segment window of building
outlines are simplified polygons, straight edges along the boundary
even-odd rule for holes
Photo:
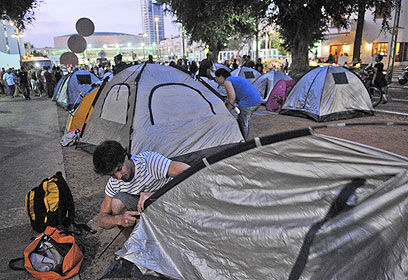
[[[388,43],[373,43],[372,51],[372,55],[376,54],[380,54],[386,56],[388,55]]]
[[[396,46],[396,61],[400,61],[398,62],[404,61],[408,61],[408,42],[398,42]]]

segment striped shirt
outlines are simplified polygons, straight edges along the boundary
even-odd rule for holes
[[[171,160],[155,152],[143,152],[130,158],[132,159],[135,166],[135,173],[134,177],[130,182],[126,182],[110,177],[106,185],[105,194],[111,197],[120,192],[125,192],[134,195],[144,192],[154,192],[160,188],[172,179],[167,176]]]

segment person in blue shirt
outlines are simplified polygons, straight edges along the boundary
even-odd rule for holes
[[[240,129],[245,141],[248,139],[249,131],[249,121],[254,111],[256,111],[260,105],[261,99],[260,95],[257,90],[250,82],[245,79],[241,77],[235,76],[231,76],[229,72],[225,69],[218,69],[215,73],[215,78],[216,82],[220,85],[224,85],[227,92],[227,98],[228,102],[227,106],[228,110],[232,110],[236,102],[240,111],[238,115],[238,122]]]

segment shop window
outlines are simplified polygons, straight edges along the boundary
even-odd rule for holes
[[[388,43],[373,43],[372,51],[372,55],[376,54],[380,54],[384,56],[387,56],[388,54]]]

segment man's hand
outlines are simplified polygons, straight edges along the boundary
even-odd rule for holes
[[[144,204],[147,199],[152,195],[153,195],[154,192],[142,192],[141,191],[140,196],[138,203],[138,209],[139,213],[143,212],[144,208]]]
[[[125,211],[124,214],[121,215],[120,225],[124,227],[130,227],[135,225],[137,220],[136,216],[140,215],[139,214],[139,212],[135,211]]]

